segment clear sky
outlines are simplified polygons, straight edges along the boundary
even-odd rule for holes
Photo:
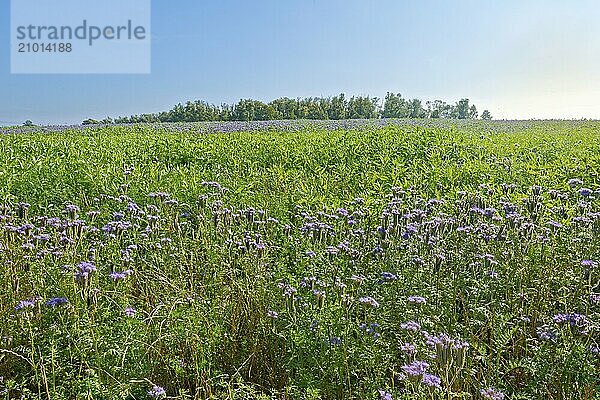
[[[0,12],[0,123],[21,123],[28,118],[38,123],[78,123],[88,117],[99,118],[165,110],[179,102],[200,99],[213,103],[234,102],[241,98],[254,98],[266,101],[279,97],[329,96],[343,92],[349,95],[365,94],[383,97],[387,91],[400,92],[404,97],[455,101],[466,96],[481,109],[488,108],[495,118],[600,118],[600,0],[505,0],[501,1],[447,0],[194,0],[152,0],[152,73],[147,75],[10,75],[9,51],[10,8],[8,0],[1,0]]]

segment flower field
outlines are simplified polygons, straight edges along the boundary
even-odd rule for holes
[[[3,129],[0,140],[0,398],[13,399],[423,399],[600,399],[600,123],[588,121],[397,121],[312,123],[184,124]]]

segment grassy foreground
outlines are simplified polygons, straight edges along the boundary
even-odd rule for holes
[[[196,134],[185,129],[157,129],[151,126],[107,127],[86,130],[0,135],[0,323],[0,397],[25,399],[266,398],[305,399],[600,399],[600,269],[600,124],[595,122],[475,122],[460,124],[451,121],[430,125],[407,123],[377,128]]]

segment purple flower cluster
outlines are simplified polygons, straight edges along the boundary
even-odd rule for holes
[[[46,304],[48,307],[55,308],[68,303],[68,299],[64,297],[55,297],[46,301]]]
[[[409,296],[408,299],[407,299],[409,303],[414,304],[424,304],[428,301],[427,300],[425,297],[413,295],[414,296]]]
[[[487,400],[503,400],[506,396],[501,392],[495,389],[491,388],[485,388],[487,389],[482,389],[481,388],[480,393],[483,398]]]
[[[115,271],[110,273],[109,276],[113,281],[117,281],[125,279],[128,276],[133,273],[133,271],[129,269],[121,272],[117,272]]]
[[[557,314],[553,316],[553,322],[557,324],[564,324],[568,323],[572,327],[585,327],[588,323],[587,317],[584,315],[576,313],[569,313],[567,314]]]
[[[359,298],[359,302],[364,305],[373,308],[377,308],[381,305],[372,297],[368,296],[367,297],[363,297]]]
[[[418,322],[414,321],[406,321],[408,322],[401,323],[400,326],[401,329],[410,331],[414,332],[418,332],[421,328],[421,326]]]
[[[95,264],[91,262],[83,261],[78,264],[77,267],[75,274],[75,279],[79,281],[86,281],[90,276],[93,272],[97,271]]]
[[[424,361],[420,361],[416,360],[409,364],[405,365],[404,364],[401,368],[409,377],[420,376],[424,374],[428,368],[429,368],[430,364]]]
[[[164,388],[157,385],[153,385],[153,386],[149,392],[148,393],[149,396],[155,399],[158,399],[163,397],[166,396],[166,392]]]

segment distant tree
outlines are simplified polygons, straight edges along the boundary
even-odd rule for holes
[[[347,109],[347,117],[351,119],[363,119],[378,118],[378,103],[379,99],[375,97],[372,98],[368,96],[363,97],[361,96],[356,96],[351,98],[348,102]]]
[[[30,127],[35,126],[33,122],[30,120],[26,120],[23,124],[23,126]]]
[[[469,118],[470,113],[469,100],[467,99],[462,99],[457,102],[457,103],[454,109],[453,117],[456,118],[461,119],[465,119]]]
[[[99,124],[99,121],[96,120],[91,118],[88,118],[82,122],[82,125],[92,125]]]
[[[436,101],[426,103],[427,107],[427,113],[429,118],[451,118],[452,106],[441,100],[434,100]]]
[[[253,121],[270,120],[275,119],[276,111],[271,105],[268,105],[260,101],[249,99],[243,99],[238,102],[233,109],[232,118],[238,121]]]
[[[481,119],[484,120],[490,120],[492,119],[492,115],[491,114],[488,110],[484,110],[481,115]]]
[[[426,112],[422,105],[422,104],[421,100],[417,99],[413,99],[408,102],[408,115],[410,118],[414,118],[418,119],[427,117],[426,116]]]
[[[295,100],[286,97],[282,98],[276,99],[270,102],[269,105],[274,111],[278,118],[286,120],[298,118],[298,102]]]
[[[345,96],[342,92],[342,94],[333,97],[330,102],[330,106],[328,110],[328,115],[329,119],[336,120],[347,119],[347,112],[346,114],[347,107],[347,101],[345,100]]]
[[[473,119],[477,119],[478,115],[478,113],[477,109],[475,105],[471,105],[469,109],[469,118]]]
[[[312,99],[308,99],[306,106],[306,118],[316,120],[328,119],[328,115],[324,109],[321,103],[318,99],[314,99],[310,98]]]
[[[409,111],[407,102],[403,99],[400,93],[396,94],[388,92],[385,97],[383,106],[382,115],[383,118],[405,118],[409,116]]]

